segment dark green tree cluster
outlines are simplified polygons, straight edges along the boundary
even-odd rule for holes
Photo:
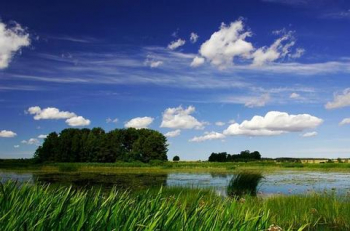
[[[209,157],[208,161],[211,162],[232,162],[247,161],[260,160],[261,158],[261,156],[259,152],[257,151],[251,152],[248,150],[244,150],[246,151],[243,151],[239,154],[229,154],[226,152],[216,153],[212,153]]]
[[[43,145],[36,150],[34,158],[40,162],[50,161],[53,162],[108,162],[125,161],[129,162],[136,161],[141,161],[147,163],[151,160],[167,161],[167,139],[163,134],[157,131],[149,129],[136,129],[132,128],[124,129],[116,129],[106,133],[102,128],[84,129],[78,129],[70,128],[62,130],[59,134],[55,132],[50,133],[44,141]]]

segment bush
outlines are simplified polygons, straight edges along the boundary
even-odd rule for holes
[[[179,161],[180,159],[180,157],[178,156],[174,156],[173,159],[173,161]]]

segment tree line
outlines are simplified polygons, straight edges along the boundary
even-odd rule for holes
[[[209,156],[208,161],[211,162],[232,162],[245,161],[260,160],[261,158],[261,156],[259,152],[258,151],[250,152],[249,150],[245,150],[245,151],[240,152],[240,154],[229,154],[226,152],[217,153],[213,153]]]
[[[129,162],[136,161],[141,161],[147,163],[152,160],[167,161],[167,139],[163,134],[157,131],[149,129],[136,129],[132,128],[124,129],[116,129],[106,133],[102,128],[82,129],[69,128],[63,130],[59,133],[53,132],[49,134],[40,147],[35,151],[34,158],[39,162],[108,162],[125,161]]]

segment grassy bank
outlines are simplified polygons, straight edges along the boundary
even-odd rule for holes
[[[170,188],[161,190],[155,189],[140,193],[120,192],[113,190],[106,194],[95,190],[81,191],[74,191],[69,188],[50,189],[49,187],[24,185],[18,188],[14,183],[7,183],[0,186],[0,230],[132,230],[253,230],[267,230],[273,223],[287,230],[298,230],[302,227],[306,230],[350,230],[350,223],[348,219],[350,215],[350,207],[349,198],[339,199],[332,195],[326,195],[292,196],[288,197],[282,196],[263,199],[252,197],[243,197],[239,199],[222,198],[209,191],[201,191],[197,189]]]
[[[276,171],[282,169],[304,171],[342,171],[346,172],[350,171],[350,163],[336,163],[308,164],[285,162],[264,161],[244,162],[227,162],[223,163],[215,162],[188,162],[184,161],[178,162],[163,162],[155,161],[150,163],[134,162],[101,163],[48,163],[38,164],[30,160],[0,160],[0,169],[5,170],[33,171],[52,172],[73,172],[77,171],[82,172],[107,172],[124,173],[131,172],[135,173],[140,172],[169,173],[170,172],[211,172],[226,173],[243,170],[258,170],[263,172]]]

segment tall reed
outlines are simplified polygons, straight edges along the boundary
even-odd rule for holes
[[[232,197],[241,197],[244,195],[256,196],[257,192],[257,189],[260,182],[263,178],[263,174],[256,172],[240,172],[233,176],[227,188],[227,194]]]

